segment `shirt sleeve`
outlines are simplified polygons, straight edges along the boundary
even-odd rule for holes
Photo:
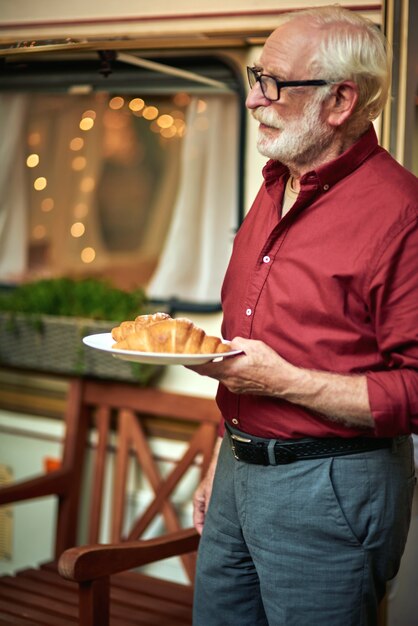
[[[375,329],[378,347],[385,367],[377,371],[367,372],[368,393],[372,414],[375,421],[375,436],[388,437],[414,432],[418,434],[418,246],[418,219],[416,215],[398,226],[396,231],[381,247],[380,257],[376,260],[369,288],[370,308]]]
[[[222,418],[219,424],[217,433],[219,437],[223,437],[225,433],[225,422]]]

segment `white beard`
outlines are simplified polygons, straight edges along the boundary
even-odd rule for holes
[[[279,130],[277,137],[272,137],[259,128],[257,143],[257,147],[260,153],[271,159],[278,160],[286,165],[292,164],[305,165],[315,161],[320,153],[332,143],[334,136],[333,130],[325,123],[321,121],[320,116],[322,99],[317,98],[307,103],[300,117],[286,121],[281,118],[275,109],[268,107],[259,107],[251,112],[254,118],[265,125]]]

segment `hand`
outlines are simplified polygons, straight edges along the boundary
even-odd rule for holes
[[[261,341],[245,339],[237,336],[231,343],[231,349],[242,349],[245,354],[225,358],[220,361],[212,362],[197,366],[188,367],[202,375],[212,377],[220,382],[232,392],[238,394],[248,394],[278,396],[282,396],[297,378],[299,370],[294,366],[285,360],[271,348]]]
[[[219,454],[220,447],[223,439],[219,437],[215,445],[212,459],[205,477],[196,490],[193,499],[193,524],[200,535],[203,529],[205,518],[211,495],[215,471]]]
[[[241,349],[246,354],[226,358],[218,362],[212,362],[190,368],[200,374],[215,378],[233,393],[273,396],[307,408],[333,421],[341,422],[348,426],[374,428],[374,421],[369,401],[366,375],[343,374],[307,369],[295,366],[288,362],[263,342],[236,337],[232,342],[232,349]]]
[[[193,524],[199,534],[202,534],[204,524],[207,510],[212,490],[213,476],[207,475],[202,481],[195,492],[193,499]]]

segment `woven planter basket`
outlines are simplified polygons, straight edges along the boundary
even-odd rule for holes
[[[48,316],[30,316],[23,314],[0,313],[0,365],[45,372],[119,380],[130,381],[145,385],[153,382],[162,369],[160,366],[127,362],[116,359],[111,355],[85,346],[82,342],[83,337],[91,334],[108,332],[120,323],[77,318]]]

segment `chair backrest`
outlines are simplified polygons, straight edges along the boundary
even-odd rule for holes
[[[136,539],[143,536],[157,516],[162,516],[167,533],[178,530],[183,526],[171,498],[174,492],[191,467],[198,467],[202,475],[207,471],[216,437],[220,416],[214,400],[200,397],[169,393],[153,388],[141,388],[132,384],[84,379],[76,379],[71,382],[67,405],[66,430],[62,467],[65,485],[60,497],[57,528],[56,556],[69,547],[83,543],[103,543],[103,521],[109,527],[108,541],[115,542]],[[172,469],[163,476],[151,448],[149,434],[162,429],[172,433],[176,428],[181,430],[182,436],[188,440],[181,458],[177,459]],[[126,520],[128,484],[133,472],[141,475],[149,483],[152,499],[137,512],[134,519]],[[187,554],[182,561],[189,576],[193,576],[193,560]],[[80,543],[78,532],[81,512],[87,523],[82,533],[84,538]],[[85,485],[88,475],[89,486]],[[109,465],[111,478],[109,482]]]

